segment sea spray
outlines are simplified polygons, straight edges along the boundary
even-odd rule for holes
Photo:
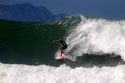
[[[82,56],[82,55],[87,53],[88,54],[93,55],[91,54],[97,55],[110,54],[114,53],[116,55],[120,55],[125,62],[125,21],[113,21],[102,19],[90,19],[92,18],[87,19],[87,18],[82,16],[82,20],[80,24],[67,36],[66,42],[68,43],[68,47],[66,51],[66,52],[68,56],[65,58],[71,59],[69,60],[75,61],[78,56]]]

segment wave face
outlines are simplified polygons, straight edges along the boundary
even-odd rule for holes
[[[27,23],[22,22],[18,22],[10,21],[0,20],[0,57],[0,62],[6,63],[27,64],[35,65],[40,64],[46,64],[50,65],[55,64],[55,62],[54,55],[57,50],[58,48],[59,50],[59,44],[53,43],[52,40],[58,39],[61,37],[65,39],[65,35],[69,33],[67,32],[72,28],[76,26],[81,20],[80,16],[73,16],[61,20],[55,21],[31,23],[25,22]]]
[[[93,18],[93,19],[82,16],[82,20],[80,24],[75,28],[74,29],[67,37],[66,41],[68,44],[68,50],[67,48],[66,52],[68,56],[67,58],[73,61],[76,61],[76,58],[79,56],[83,56],[85,54],[94,55],[98,55],[102,56],[106,54],[110,54],[114,56],[120,56],[124,62],[125,60],[125,21],[111,21],[103,19],[99,19]]]

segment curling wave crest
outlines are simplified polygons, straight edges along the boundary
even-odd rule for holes
[[[72,31],[67,37],[66,41],[68,44],[68,50],[67,48],[66,52],[68,56],[67,58],[75,61],[76,59],[76,57],[81,56],[84,54],[92,54],[97,55],[110,54],[114,53],[116,56],[119,55],[120,55],[123,60],[125,61],[125,21],[113,21],[102,19],[90,19],[92,18],[87,19],[86,17],[81,16],[82,20],[80,24],[75,28]]]

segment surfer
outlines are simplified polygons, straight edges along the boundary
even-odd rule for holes
[[[64,52],[62,51],[65,50],[67,47],[67,45],[61,38],[58,40],[53,40],[53,42],[60,42],[62,46],[60,49],[61,53],[61,57]]]

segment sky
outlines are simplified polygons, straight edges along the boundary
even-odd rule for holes
[[[68,14],[69,15],[82,14],[86,16],[93,17],[101,17],[111,19],[124,19],[125,17],[125,0],[0,0],[0,4],[5,4],[7,5],[19,3],[30,3],[36,6],[40,6],[41,5],[47,7],[53,14],[64,13]]]

